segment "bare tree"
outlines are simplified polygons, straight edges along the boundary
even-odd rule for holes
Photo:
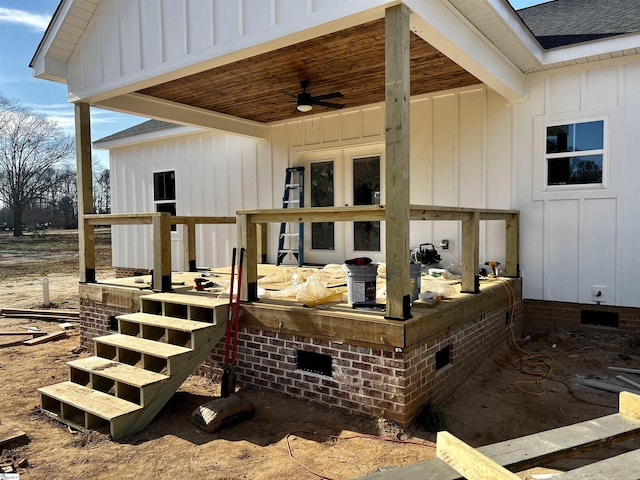
[[[13,213],[14,236],[22,236],[22,216],[25,208],[43,197],[52,187],[52,182],[62,181],[65,175],[56,175],[56,169],[66,160],[70,159],[74,151],[73,137],[64,134],[55,122],[19,103],[0,96],[0,199]]]
[[[94,176],[94,209],[96,213],[110,213],[110,170],[106,168],[97,172],[97,175]]]

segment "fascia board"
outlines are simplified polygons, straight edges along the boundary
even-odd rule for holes
[[[423,0],[404,0],[405,4],[411,9],[411,27],[412,31],[477,78],[510,101],[515,102],[521,101],[525,96],[525,83],[524,74],[508,59],[500,52],[467,20],[454,8],[447,2],[439,0],[434,0],[427,2]]]
[[[223,131],[262,140],[267,140],[269,127],[264,124],[206,110],[152,97],[137,93],[131,93],[96,102],[94,105],[104,108],[134,115],[161,120]]]
[[[576,45],[552,49],[545,52],[543,64],[548,65],[601,55],[605,55],[614,52],[640,48],[640,33],[631,34],[618,36],[607,39],[601,39]]]
[[[537,59],[539,63],[543,62],[544,51],[535,37],[522,21],[515,11],[506,0],[485,0],[501,18],[506,26],[514,33],[514,40],[523,45],[531,55]]]
[[[33,75],[38,78],[42,78],[49,79],[49,73],[46,69],[49,65],[46,61],[47,57],[47,53],[59,31],[72,5],[73,0],[61,0],[34,54],[28,66],[34,70]],[[64,77],[66,81],[66,63],[61,60],[59,61],[65,65]],[[60,77],[59,72],[55,76]]]
[[[194,134],[202,133],[204,130],[195,127],[185,126],[174,126],[157,130],[152,132],[136,134],[111,140],[97,141],[92,143],[93,147],[98,150],[107,150],[146,143]]]

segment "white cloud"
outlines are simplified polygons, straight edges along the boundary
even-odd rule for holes
[[[50,15],[38,14],[29,12],[22,10],[3,8],[0,7],[0,23],[9,23],[23,25],[27,26],[39,32],[45,31],[51,19]]]

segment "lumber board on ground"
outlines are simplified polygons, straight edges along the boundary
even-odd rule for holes
[[[609,366],[608,369],[613,371],[617,371],[625,373],[629,373],[640,374],[640,369],[636,369],[630,368],[621,367]]]
[[[21,314],[34,314],[53,315],[73,317],[79,317],[79,312],[75,310],[69,310],[47,309],[30,309],[8,308],[2,308],[0,311],[6,315]]]
[[[66,337],[67,335],[65,331],[61,331],[59,332],[51,333],[46,335],[30,339],[23,342],[24,345],[35,345],[44,343]]]
[[[437,433],[437,445],[436,456],[466,478],[471,478],[475,480],[517,480],[518,477],[485,455],[460,440],[448,432],[442,431]]]
[[[636,450],[628,452],[581,467],[572,470],[553,477],[554,480],[575,480],[596,479],[619,480],[637,480],[640,476],[640,450]]]
[[[622,386],[596,380],[588,379],[583,379],[582,384],[590,387],[614,393],[629,392],[640,396],[640,391],[628,387]]]
[[[40,331],[36,331],[26,330],[21,332],[13,331],[0,331],[0,336],[29,336],[27,335],[36,336],[42,336],[47,334],[46,332]]]
[[[10,449],[27,444],[29,440],[26,433],[14,427],[0,425],[0,451],[3,449]]]
[[[640,435],[640,419],[633,418],[629,413],[618,413],[584,422],[538,433],[481,447],[476,450],[511,471],[520,471],[537,466],[547,464],[573,455],[606,447],[616,443],[636,438]],[[378,472],[361,478],[365,480],[403,480],[407,478],[415,478],[445,480],[454,480],[461,477],[458,473],[438,458],[383,472]],[[623,392],[621,396],[631,395],[626,399],[621,399],[621,408],[632,413],[634,407],[632,402],[637,401],[637,396]]]

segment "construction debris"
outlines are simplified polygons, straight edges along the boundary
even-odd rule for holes
[[[67,336],[66,331],[57,332],[48,334],[44,336],[39,337],[30,339],[23,342],[24,345],[35,345],[45,343],[62,338],[64,338]]]
[[[28,465],[26,458],[19,458],[7,452],[3,452],[0,456],[0,474],[16,473],[18,468],[26,468]]]
[[[0,449],[10,449],[25,445],[30,442],[27,436],[23,431],[13,427],[5,427],[0,425]]]
[[[619,393],[624,391],[632,393],[640,396],[640,390],[631,389],[626,387],[621,386],[609,383],[591,379],[583,379],[582,384],[587,386],[606,391],[614,393]]]
[[[58,321],[63,322],[78,321],[80,312],[71,310],[61,310],[53,309],[49,310],[31,309],[16,309],[4,308],[0,310],[0,314],[8,317],[17,318],[24,318],[47,321]]]
[[[30,335],[33,337],[46,335],[46,332],[42,331],[26,330],[28,331],[0,331],[0,336],[25,336]]]

